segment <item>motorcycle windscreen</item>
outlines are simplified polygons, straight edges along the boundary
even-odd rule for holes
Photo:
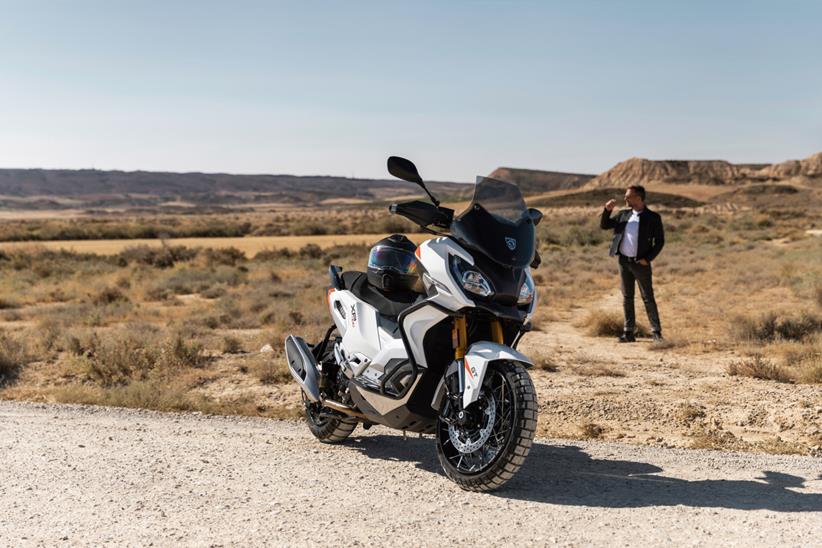
[[[505,266],[521,268],[530,264],[534,257],[535,245],[535,228],[529,214],[519,188],[514,184],[487,178],[478,177],[472,201],[468,208],[452,224],[452,235],[467,246],[482,253],[494,261]]]

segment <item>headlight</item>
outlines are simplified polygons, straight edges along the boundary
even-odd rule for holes
[[[532,277],[528,274],[526,274],[525,280],[520,290],[517,305],[528,305],[532,303],[534,298],[535,293],[535,289]]]
[[[473,294],[483,297],[488,297],[494,293],[493,289],[490,283],[481,272],[458,256],[453,255],[451,258],[452,271],[457,281],[463,289]]]

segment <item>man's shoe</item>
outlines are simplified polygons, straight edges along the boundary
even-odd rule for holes
[[[620,343],[631,343],[636,342],[635,334],[631,333],[627,333],[627,332],[621,335],[618,339],[619,344]]]
[[[654,332],[653,331],[652,336],[654,342],[661,342],[665,340],[660,332]]]

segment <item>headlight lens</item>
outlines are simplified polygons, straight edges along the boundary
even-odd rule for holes
[[[457,256],[452,256],[451,261],[453,272],[457,280],[465,290],[473,294],[483,297],[491,296],[494,292],[490,283],[481,272],[471,265]]]
[[[532,277],[527,274],[524,282],[521,287],[517,303],[519,305],[527,305],[532,303],[534,298],[535,293],[535,289]]]

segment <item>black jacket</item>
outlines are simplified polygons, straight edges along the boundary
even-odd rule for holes
[[[640,213],[637,259],[654,260],[664,246],[664,231],[660,215],[646,208]],[[600,224],[601,229],[613,229],[614,234],[610,249],[610,256],[618,255],[620,245],[626,225],[632,213],[631,209],[620,210],[615,217],[611,218],[608,209],[603,209]]]

